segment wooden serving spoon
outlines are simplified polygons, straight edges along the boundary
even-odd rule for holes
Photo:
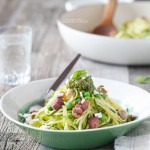
[[[115,11],[117,3],[117,0],[109,0],[108,4],[106,4],[103,16],[101,21],[99,25],[98,25],[93,29],[92,33],[100,35],[109,36],[114,36],[117,32],[117,30],[113,23],[113,18]]]

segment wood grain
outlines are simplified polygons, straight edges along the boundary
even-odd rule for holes
[[[136,82],[136,77],[140,75],[145,76],[150,75],[150,67],[148,66],[141,66],[143,67],[137,66],[131,66],[133,67],[129,67],[129,79],[131,84],[138,86],[148,91],[149,93],[150,91],[150,84],[140,84]]]
[[[30,150],[37,149],[39,146],[39,144],[37,143],[30,137],[26,134],[22,133],[11,133],[13,132],[8,133],[4,132],[0,132],[0,148],[1,150],[16,149]]]
[[[10,25],[17,24],[28,25],[32,27],[33,31],[33,37],[32,60],[32,68],[31,79],[34,80],[53,77],[57,77],[74,57],[75,57],[76,53],[69,48],[63,41],[59,33],[56,25],[56,21],[61,12],[64,10],[64,6],[65,0],[4,0],[0,0],[0,25]],[[135,82],[135,77],[139,74],[145,75],[150,74],[150,68],[148,67],[144,68],[140,67],[133,67],[121,66],[105,64],[93,61],[87,59],[82,57],[73,69],[73,70],[80,69],[87,69],[90,73],[93,76],[111,79],[120,81],[128,83],[129,82],[136,85],[140,86],[150,91],[150,85],[140,85]],[[49,149],[35,142],[31,137],[26,134],[2,115],[0,111],[0,150],[10,149],[13,150],[38,150],[47,150]],[[0,97],[7,91],[13,87],[5,85],[0,84]],[[112,144],[105,147],[98,149],[101,150],[110,150],[114,149]]]

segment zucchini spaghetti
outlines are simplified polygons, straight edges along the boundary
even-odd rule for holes
[[[56,90],[46,102],[44,107],[36,109],[35,107],[31,108],[27,114],[18,114],[25,119],[25,123],[32,126],[45,129],[54,130],[79,130],[95,128],[99,128],[116,125],[122,124],[133,120],[136,118],[130,114],[124,109],[116,102],[109,97],[103,85],[96,87],[94,85],[92,78],[88,75],[86,70],[76,70],[73,74],[69,80],[67,80],[65,84]]]

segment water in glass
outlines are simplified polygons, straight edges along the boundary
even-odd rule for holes
[[[31,50],[31,35],[30,37],[28,36],[29,35],[23,34],[20,36],[10,37],[8,36],[4,37],[0,37],[0,82],[3,83],[11,85],[16,85],[28,82],[30,80],[31,64],[30,60],[31,60],[30,56]]]

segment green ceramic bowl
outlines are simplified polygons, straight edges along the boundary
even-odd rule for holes
[[[18,113],[21,108],[23,108],[22,111],[25,111],[26,107],[26,104],[36,103],[35,99],[39,99],[39,98],[45,91],[54,81],[54,79],[48,79],[31,82],[27,84],[19,86],[9,91],[4,95],[2,97],[0,101],[0,108],[3,114],[10,120],[19,126],[23,130],[33,137],[35,140],[44,145],[52,148],[67,149],[90,149],[100,147],[110,143],[114,141],[116,137],[122,136],[137,126],[143,121],[148,118],[149,118],[150,114],[150,94],[147,92],[137,87],[119,82],[115,81],[98,78],[93,78],[94,82],[96,86],[103,84],[108,91],[109,96],[116,100],[125,107],[127,107],[136,114],[139,116],[135,121],[128,123],[120,125],[115,126],[96,129],[92,129],[77,131],[55,131],[45,130],[38,128],[32,127],[24,124],[18,121]]]

